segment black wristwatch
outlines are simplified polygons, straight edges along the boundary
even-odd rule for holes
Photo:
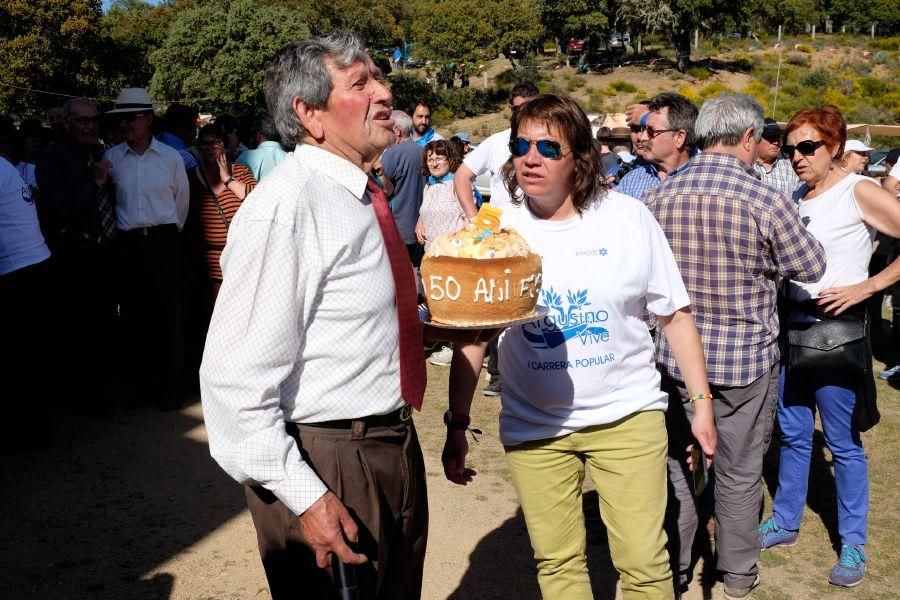
[[[458,429],[465,430],[469,427],[471,420],[469,416],[455,413],[448,409],[444,414],[443,420],[448,429]]]
[[[231,182],[235,181],[235,178],[232,176],[230,176],[224,183],[225,186],[227,187]]]

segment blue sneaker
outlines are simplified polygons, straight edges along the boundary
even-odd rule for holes
[[[861,583],[867,566],[867,557],[864,551],[864,545],[843,545],[839,559],[831,571],[829,577],[829,583],[848,588],[857,586]]]
[[[777,546],[790,547],[796,545],[799,531],[783,529],[778,526],[773,518],[769,518],[759,526],[758,532],[761,548],[764,550]]]
[[[879,372],[878,375],[879,378],[890,381],[900,379],[900,363],[894,366]]]

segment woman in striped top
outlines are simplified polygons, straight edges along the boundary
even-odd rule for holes
[[[227,161],[225,150],[225,132],[219,127],[212,123],[201,128],[198,137],[200,164],[189,172],[191,195],[189,223],[193,232],[193,251],[195,261],[204,277],[210,297],[214,300],[222,281],[220,257],[226,243],[228,228],[235,214],[245,198],[256,185],[254,177],[244,165]]]

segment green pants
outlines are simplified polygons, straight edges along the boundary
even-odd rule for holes
[[[663,523],[667,499],[667,435],[662,411],[639,412],[611,424],[587,428],[558,438],[540,440],[505,448],[513,482],[522,507],[538,567],[538,580],[544,600],[593,600],[586,562],[586,535],[582,505],[582,487],[585,463],[599,495],[601,516],[607,528],[612,561],[620,575],[620,583],[624,598],[673,599],[674,593]]]

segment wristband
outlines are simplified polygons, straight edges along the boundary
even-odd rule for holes
[[[712,400],[714,396],[710,393],[701,393],[690,397],[689,400],[690,403],[694,403],[697,400],[707,399]]]

